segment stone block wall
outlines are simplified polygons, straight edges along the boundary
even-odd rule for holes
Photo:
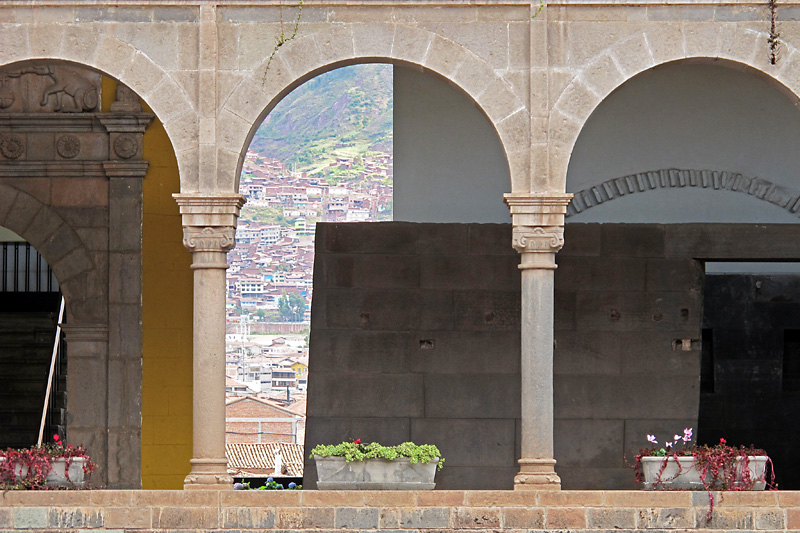
[[[555,307],[554,395],[555,451],[558,472],[565,488],[634,488],[633,477],[626,463],[638,449],[646,445],[645,434],[652,433],[663,439],[695,425],[698,417],[703,265],[691,257],[670,255],[667,250],[668,233],[664,225],[570,224],[566,226],[565,247],[557,256]]]
[[[517,471],[519,400],[519,275],[517,254],[511,247],[511,225],[380,223],[360,224],[322,224],[318,225],[310,349],[309,395],[306,446],[357,439],[393,444],[408,441],[437,444],[446,459],[446,467],[437,474],[437,488],[509,488]],[[316,474],[313,460],[307,460],[304,487],[315,487]]]
[[[509,531],[517,533],[537,531],[716,531],[797,531],[800,526],[800,492],[785,491],[712,493],[715,507],[709,515],[709,493],[702,491],[653,492],[631,491],[267,491],[95,491],[10,491],[0,496],[0,527],[4,531],[134,531],[163,532],[326,531],[393,531],[402,532]]]
[[[393,444],[407,439],[438,444],[448,462],[437,476],[437,488],[511,488],[519,451],[519,261],[510,245],[510,225],[381,223],[377,224],[319,224],[313,301],[306,447],[358,438]],[[677,225],[569,224],[555,274],[554,429],[556,468],[565,489],[633,489],[633,476],[626,464],[651,432],[663,439],[690,427],[699,429],[703,260],[781,259],[800,256],[795,225],[681,224]],[[306,463],[306,486],[313,486],[316,473],[312,460]]]

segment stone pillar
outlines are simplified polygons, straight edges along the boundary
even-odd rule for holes
[[[193,455],[190,474],[185,479],[184,489],[232,490],[233,479],[227,472],[227,462],[225,454],[225,320],[227,252],[235,245],[235,226],[244,198],[238,194],[223,195],[178,194],[173,195],[180,207],[184,232],[184,245],[192,252],[194,276],[193,335]]]
[[[563,245],[564,214],[572,195],[561,193],[516,193],[504,195],[511,212],[513,225],[512,245],[521,255],[522,284],[521,289],[521,446],[520,471],[514,479],[514,490],[561,490],[561,481],[555,470],[553,447],[553,325],[555,255]]]

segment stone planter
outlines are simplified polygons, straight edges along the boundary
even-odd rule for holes
[[[695,458],[691,456],[684,457],[642,457],[642,469],[645,479],[644,485],[646,489],[657,490],[705,490],[700,474],[695,464]],[[745,468],[749,469],[750,479],[755,480],[750,490],[764,490],[766,486],[766,470],[767,456],[748,456],[748,462],[737,458],[735,467],[737,472],[736,479],[742,480]],[[740,481],[736,481],[731,489],[740,486]],[[666,467],[661,471],[662,465],[667,461]],[[710,487],[717,489],[721,487]]]
[[[54,487],[70,488],[83,487],[86,485],[84,466],[86,463],[86,459],[79,457],[71,460],[68,473],[66,467],[66,459],[54,459],[51,464],[51,470],[47,474],[45,480],[46,485]],[[28,476],[28,466],[20,463],[15,463],[14,468],[14,473],[17,481]],[[5,457],[0,457],[0,461],[5,461]]]
[[[431,490],[435,487],[434,478],[439,459],[426,463],[417,463],[411,464],[408,458],[398,458],[393,460],[377,459],[346,462],[343,457],[322,457],[314,455],[318,476],[317,487],[321,490]]]
[[[85,459],[81,457],[71,459],[69,470],[66,469],[66,459],[54,459],[51,464],[52,470],[47,474],[45,482],[48,486],[61,487],[83,487],[86,483],[84,472]]]

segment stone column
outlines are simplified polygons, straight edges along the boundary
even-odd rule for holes
[[[235,226],[244,198],[238,194],[223,195],[175,194],[175,198],[180,207],[184,232],[184,245],[192,252],[194,276],[193,333],[193,455],[190,474],[185,479],[184,489],[232,490],[233,481],[227,470],[225,451],[225,314],[227,253],[235,244]]]
[[[560,490],[561,481],[555,470],[553,447],[553,325],[555,255],[563,245],[564,214],[572,195],[561,193],[516,193],[504,195],[511,212],[513,225],[512,245],[521,255],[521,357],[521,447],[520,470],[514,481],[514,490]]]

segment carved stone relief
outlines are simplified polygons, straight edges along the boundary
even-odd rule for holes
[[[17,159],[23,154],[25,145],[23,140],[19,135],[9,134],[0,135],[0,152],[6,159]]]
[[[28,113],[51,112],[75,113],[99,111],[101,92],[101,75],[89,69],[66,63],[47,61],[29,61],[22,64],[12,65],[0,69],[0,113]]]
[[[56,146],[58,154],[67,159],[71,159],[77,156],[80,152],[81,146],[80,139],[74,135],[64,135],[58,138]]]

